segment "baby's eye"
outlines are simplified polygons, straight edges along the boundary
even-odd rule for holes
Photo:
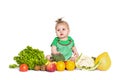
[[[63,28],[62,30],[64,31],[66,29]]]
[[[60,29],[56,30],[59,31],[60,31]]]

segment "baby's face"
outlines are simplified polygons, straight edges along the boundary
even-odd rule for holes
[[[69,34],[69,29],[67,25],[63,24],[59,24],[58,26],[57,24],[56,30],[56,34],[59,38],[64,40],[65,38],[66,40]]]

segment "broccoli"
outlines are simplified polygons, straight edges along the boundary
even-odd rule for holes
[[[64,58],[63,54],[52,54],[52,57],[50,58],[52,61],[56,61],[56,62],[60,61],[64,61],[65,60],[65,56]]]

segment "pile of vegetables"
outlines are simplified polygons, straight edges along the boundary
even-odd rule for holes
[[[16,64],[11,64],[10,63],[9,68],[14,68],[19,67],[19,70],[23,72],[29,71],[27,70],[46,71],[53,72],[57,70],[58,71],[70,70],[69,71],[76,69],[85,70],[92,71],[97,69],[100,70],[105,71],[103,70],[108,70],[110,68],[111,64],[111,60],[107,52],[105,52],[101,53],[98,57],[91,57],[84,55],[81,53],[81,54],[75,61],[71,61],[69,60],[65,61],[65,59],[63,55],[64,54],[52,54],[52,55],[49,60],[46,59],[43,51],[38,49],[35,49],[30,46],[27,46],[27,47],[19,52],[18,55],[13,57],[13,58],[16,62]]]
[[[47,59],[45,57],[44,52],[38,49],[34,49],[30,46],[27,46],[27,47],[18,53],[18,56],[14,56],[14,58],[13,58],[16,62],[19,67],[21,64],[27,64],[28,65],[28,69],[31,70],[33,70],[36,65],[42,66],[43,64],[44,66],[47,61]],[[9,65],[10,68],[14,68],[17,67],[15,64],[11,65],[13,64]]]

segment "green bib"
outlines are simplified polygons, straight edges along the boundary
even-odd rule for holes
[[[63,41],[65,40],[61,40],[57,37],[56,37],[53,42],[52,45],[56,46],[57,47],[57,51],[61,53],[61,55],[62,53],[65,58],[65,60],[68,60],[72,55],[72,48],[74,45],[74,40],[70,37],[68,37],[68,40]]]

